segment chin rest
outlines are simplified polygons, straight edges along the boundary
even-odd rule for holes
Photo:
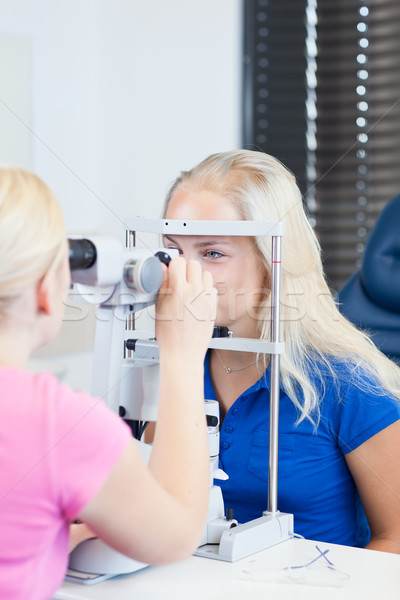
[[[339,291],[338,296],[340,311],[357,326],[367,332],[381,351],[400,365],[400,194],[387,204],[382,211],[371,233],[366,245],[361,268],[344,285]]]

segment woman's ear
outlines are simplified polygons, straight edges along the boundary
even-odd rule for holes
[[[37,306],[38,312],[42,312],[46,315],[50,315],[52,311],[51,310],[51,302],[50,297],[51,295],[49,282],[48,278],[44,277],[39,280],[37,287]]]

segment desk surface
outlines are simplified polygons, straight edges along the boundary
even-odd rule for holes
[[[122,576],[90,586],[64,582],[53,598],[59,600],[115,600],[139,599],[144,600],[209,600],[264,600],[270,598],[305,600],[359,600],[400,599],[400,555],[353,548],[298,539],[292,539],[235,563],[229,563],[197,557],[191,557],[184,561],[167,566],[149,567],[130,575]],[[285,569],[289,567],[305,565],[316,559],[309,567],[301,569]],[[322,552],[329,551],[322,557],[316,546]],[[330,567],[326,558],[335,566]]]

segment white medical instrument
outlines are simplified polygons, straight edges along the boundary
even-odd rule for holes
[[[255,520],[241,524],[225,512],[221,489],[213,480],[229,478],[218,466],[219,444],[219,407],[216,401],[205,400],[205,410],[208,426],[211,475],[209,508],[206,528],[196,555],[232,562],[250,555],[293,537],[293,515],[279,512],[277,505],[279,396],[279,360],[285,346],[279,339],[280,307],[281,245],[284,224],[261,221],[209,221],[150,219],[135,217],[126,219],[127,249],[114,238],[102,236],[85,239],[70,239],[70,263],[74,291],[82,300],[98,305],[92,381],[92,394],[103,399],[110,407],[129,423],[145,462],[150,457],[151,447],[140,441],[147,421],[157,421],[158,399],[158,348],[156,340],[147,334],[135,329],[135,312],[154,304],[163,278],[160,260],[168,262],[167,254],[175,251],[138,249],[135,245],[137,232],[178,235],[259,236],[270,236],[272,245],[271,284],[271,337],[270,342],[247,338],[237,338],[224,334],[224,328],[215,328],[218,336],[210,340],[209,348],[237,350],[270,354],[271,381],[270,394],[269,451],[267,510]],[[70,555],[68,580],[90,583],[119,574],[132,572],[148,566],[128,558],[110,548],[99,539],[82,542]]]

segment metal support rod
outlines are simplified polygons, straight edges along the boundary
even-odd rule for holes
[[[136,232],[128,229],[126,232],[126,248],[130,250],[136,246]],[[126,326],[126,330],[131,331],[135,330],[136,325],[135,320],[135,312],[130,312],[127,318]],[[124,358],[131,358],[133,351],[124,349]]]
[[[271,354],[270,410],[269,433],[269,457],[268,480],[268,512],[277,513],[278,457],[279,405],[279,380],[280,358],[280,354]],[[281,274],[281,236],[272,236],[271,286],[271,342],[279,342],[280,332],[280,296]]]

